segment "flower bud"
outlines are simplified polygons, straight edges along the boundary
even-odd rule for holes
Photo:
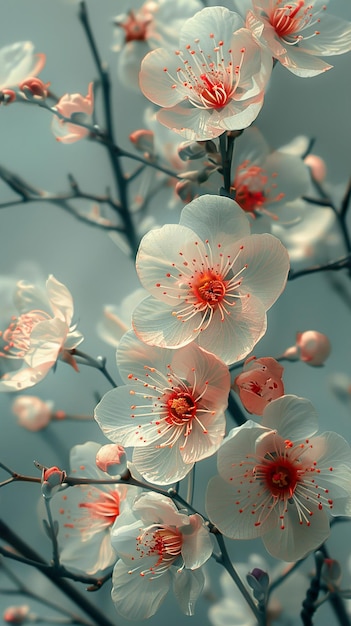
[[[152,154],[154,153],[154,132],[144,129],[139,129],[141,130],[136,130],[132,132],[129,136],[130,141],[132,142],[137,150],[143,153]]]
[[[49,499],[58,491],[64,481],[66,477],[66,472],[62,470],[55,466],[48,468],[42,467],[42,487],[41,487],[43,498]]]
[[[45,402],[35,396],[22,395],[22,396],[17,397],[12,406],[12,413],[17,416],[18,422],[21,426],[31,431],[37,431],[46,427],[51,419],[53,402]]]
[[[175,186],[175,191],[176,193],[184,203],[189,203],[195,198],[197,189],[193,182],[186,180],[178,181]]]
[[[310,154],[305,157],[304,162],[310,169],[312,176],[314,180],[321,183],[325,180],[327,172],[326,164],[324,160],[316,155]]]
[[[238,394],[245,409],[250,413],[258,415],[262,415],[265,408],[271,401],[284,395],[284,386],[282,380],[282,376],[284,369],[273,357],[264,357],[256,359],[254,356],[246,359],[243,368],[243,372],[236,377],[232,386],[233,390]]]
[[[192,160],[205,157],[206,155],[206,150],[204,146],[205,141],[201,144],[197,142],[181,142],[178,147],[178,155],[181,160],[185,161]]]
[[[264,599],[268,591],[269,583],[269,577],[266,572],[259,568],[254,568],[247,576],[247,581],[253,591],[254,597],[261,603]]]
[[[124,473],[127,467],[127,458],[125,450],[123,446],[118,444],[106,444],[99,449],[96,455],[96,466],[102,471],[107,473],[112,476],[121,475]]]
[[[24,624],[28,622],[29,612],[29,606],[25,605],[19,606],[10,606],[6,608],[3,614],[3,618],[4,622],[14,624]]]
[[[332,350],[328,337],[322,333],[312,330],[297,333],[295,346],[288,347],[281,357],[290,360],[301,360],[312,366],[322,366]]]
[[[11,89],[5,89],[7,88],[0,90],[0,104],[8,105],[16,100],[16,92]]]
[[[19,89],[21,90],[28,100],[45,100],[48,94],[48,89],[51,83],[45,83],[37,77],[29,77],[19,84]]]

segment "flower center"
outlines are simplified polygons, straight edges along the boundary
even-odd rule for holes
[[[137,537],[137,547],[141,557],[146,556],[156,556],[156,563],[148,569],[140,572],[140,575],[144,576],[148,574],[155,575],[162,575],[178,558],[181,554],[182,544],[182,535],[178,529],[167,526],[159,525],[154,525],[145,529],[142,534]]]
[[[299,464],[293,463],[290,459],[285,456],[279,456],[274,459],[274,453],[265,455],[266,462],[264,464],[256,466],[254,470],[257,478],[265,482],[266,486],[270,491],[273,497],[283,500],[290,499],[293,495],[299,480],[299,471],[301,468]]]
[[[8,327],[4,332],[0,334],[4,343],[5,344],[0,352],[0,356],[7,356],[19,358],[24,358],[30,347],[30,338],[33,328],[40,322],[50,319],[50,315],[42,311],[34,310],[27,313],[23,314],[17,318],[13,318]]]
[[[314,7],[310,4],[305,8],[305,4],[304,0],[300,0],[297,2],[293,2],[286,4],[282,7],[276,8],[270,17],[270,22],[279,37],[283,38],[292,34],[304,27],[309,20],[311,16],[310,10]],[[277,4],[281,4],[281,0],[278,0]]]
[[[196,90],[204,107],[207,108],[220,109],[225,106],[230,98],[232,91],[231,86],[223,81],[220,76],[213,76],[209,77],[206,73],[200,75],[201,82],[196,86]]]
[[[98,519],[104,522],[106,526],[111,526],[119,515],[120,511],[120,497],[117,491],[111,491],[107,493],[100,492],[97,498],[91,501],[79,503],[79,508],[84,508],[93,519]]]
[[[166,422],[170,424],[181,425],[192,420],[195,416],[197,408],[197,405],[191,394],[177,389],[168,399],[167,402],[168,415],[166,418]]]
[[[116,22],[116,24],[124,29],[125,33],[125,43],[132,41],[142,41],[146,40],[147,34],[147,30],[148,26],[152,20],[152,14],[145,9],[135,14],[133,10],[129,11],[127,19],[123,22]]]
[[[226,292],[226,282],[221,279],[221,277],[210,272],[201,275],[201,277],[197,279],[192,288],[195,295],[199,301],[208,305],[214,307],[224,299]]]

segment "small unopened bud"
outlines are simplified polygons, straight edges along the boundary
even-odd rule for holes
[[[310,169],[313,179],[318,182],[322,182],[326,179],[327,170],[325,161],[320,157],[316,155],[310,154],[305,157],[304,162]]]
[[[253,591],[254,597],[260,602],[264,601],[265,598],[268,591],[269,583],[269,577],[266,572],[259,568],[254,568],[247,576],[247,581]]]
[[[11,89],[4,89],[0,91],[0,104],[8,105],[16,100],[16,93]]]
[[[127,458],[125,450],[123,446],[118,444],[106,444],[99,449],[96,455],[96,466],[102,471],[107,473],[112,476],[121,475],[124,473],[127,468]]]
[[[196,187],[193,182],[187,180],[183,180],[185,181],[180,181],[176,183],[175,188],[176,193],[184,203],[189,203],[195,198],[196,194]]]
[[[205,142],[202,142],[202,146],[199,142],[181,142],[178,147],[178,155],[181,160],[185,161],[198,159],[206,156]]]
[[[37,77],[29,77],[19,84],[19,89],[21,90],[28,100],[45,100],[48,94],[48,89],[51,83],[45,83]]]
[[[12,413],[17,416],[18,422],[21,426],[31,431],[37,431],[46,427],[49,423],[51,421],[53,402],[45,402],[35,396],[22,395],[22,396],[17,397],[12,406]]]
[[[136,130],[132,132],[129,136],[130,141],[132,142],[137,150],[143,153],[152,154],[154,153],[154,132],[144,129],[139,129],[141,130]]]
[[[30,611],[29,606],[25,605],[19,606],[10,606],[6,608],[3,614],[3,618],[4,622],[12,624],[23,624],[28,623],[30,614],[29,611]]]
[[[283,353],[282,358],[290,360],[301,360],[312,366],[322,366],[332,350],[328,337],[322,333],[312,330],[309,331],[299,332],[296,336],[296,345],[290,347]]]
[[[38,468],[42,469],[41,488],[42,494],[45,499],[50,499],[60,488],[62,484],[66,478],[66,472],[55,466],[48,468],[42,466],[38,463],[35,463]]]
[[[325,558],[322,567],[321,573],[321,577],[328,587],[329,591],[333,592],[337,591],[341,581],[342,577],[342,572],[341,567],[338,561],[330,558]]]

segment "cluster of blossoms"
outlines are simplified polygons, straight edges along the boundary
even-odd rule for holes
[[[272,149],[258,128],[252,126],[261,111],[273,69],[277,62],[299,77],[313,77],[332,67],[319,57],[341,54],[351,50],[351,24],[330,15],[321,0],[253,0],[238,12],[220,6],[202,8],[198,0],[148,0],[139,9],[115,18],[119,77],[129,87],[140,86],[141,92],[161,109],[148,114],[147,129],[136,130],[130,137],[144,164],[133,176],[137,179],[146,164],[174,174],[176,194],[185,204],[178,222],[151,228],[142,238],[134,261],[142,288],[114,306],[106,307],[98,329],[101,338],[114,346],[121,384],[104,394],[93,411],[96,422],[110,443],[104,446],[90,441],[71,449],[69,477],[61,468],[36,465],[42,472],[41,487],[48,518],[60,522],[45,525],[54,538],[54,556],[64,570],[88,576],[112,576],[112,600],[121,616],[138,621],[154,616],[171,587],[184,614],[191,615],[205,585],[204,565],[213,554],[213,534],[236,540],[262,538],[266,550],[275,558],[294,563],[318,549],[329,536],[331,516],[351,516],[351,453],[349,444],[336,432],[317,433],[317,415],[309,400],[285,393],[281,360],[300,360],[314,367],[322,366],[332,350],[328,338],[314,329],[296,333],[296,343],[276,358],[251,355],[267,329],[267,313],[285,289],[294,255],[284,245],[283,226],[304,222],[302,205],[314,184],[324,182],[325,164],[310,152],[310,142],[302,136],[277,149]],[[74,322],[73,300],[67,288],[50,275],[44,288],[19,280],[14,297],[14,308],[0,333],[0,391],[21,391],[40,382],[61,359],[78,371],[79,358],[102,371],[112,384],[103,359],[93,360],[77,350],[83,339]],[[67,145],[89,137],[106,144],[114,159],[120,150],[96,122],[94,82],[89,83],[87,96],[66,93],[50,108],[50,87],[36,76],[45,66],[45,55],[34,55],[32,45],[27,42],[0,49],[0,100],[6,104],[20,98],[48,109],[53,116],[51,130],[57,140]],[[179,482],[187,477],[190,494],[196,464],[216,454],[218,473],[208,482],[204,517],[179,494]],[[34,432],[65,415],[38,398],[21,395],[12,407],[21,424]],[[255,567],[242,587],[256,616],[268,596],[269,576]],[[222,626],[235,608],[230,597],[219,607],[213,606],[209,617],[215,625]],[[4,621],[20,624],[35,619],[26,607],[9,607]],[[227,431],[226,412],[235,392],[252,419],[247,420],[238,405],[230,412],[240,426]],[[88,219],[103,227],[112,225],[96,208]],[[122,193],[119,204],[109,196],[105,200],[121,217],[124,212]],[[242,371],[234,377],[230,373],[244,360]],[[149,197],[153,198],[154,178],[149,177]],[[77,198],[80,191],[72,176],[71,183]],[[231,573],[232,566],[215,554]],[[133,206],[130,224],[139,209]],[[236,618],[247,620],[241,609]]]

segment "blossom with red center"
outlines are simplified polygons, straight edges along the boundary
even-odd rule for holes
[[[265,139],[257,128],[248,128],[236,141],[236,146],[232,165],[233,179],[232,187],[235,192],[235,200],[252,219],[259,222],[256,226],[263,232],[269,230],[271,221],[291,221],[291,205],[289,214],[289,203],[306,194],[309,188],[310,176],[308,168],[299,156],[285,152],[285,146],[278,150],[271,151]]]
[[[91,575],[106,569],[115,563],[116,559],[115,553],[111,546],[110,537],[111,529],[117,518],[131,503],[140,491],[134,487],[122,484],[93,484],[89,485],[77,485],[56,493],[52,499],[51,506],[59,523],[60,532],[58,536],[61,563],[68,568],[85,572]],[[71,451],[70,458],[71,476],[77,476],[93,480],[106,480],[106,473],[97,468],[95,461],[96,455],[100,448],[100,444],[92,442],[86,442],[85,444],[74,446]]]
[[[72,94],[66,94],[62,96],[55,106],[55,107],[60,114],[71,121],[67,121],[54,115],[52,120],[51,129],[57,140],[62,143],[73,143],[86,137],[90,134],[90,129],[80,125],[75,124],[74,121],[90,126],[93,124],[92,116],[94,109],[94,102],[93,83],[91,82],[88,87],[88,93],[85,97],[78,93]]]
[[[287,561],[297,561],[326,541],[330,531],[329,524],[330,515],[351,515],[351,466],[350,445],[339,435],[332,432],[316,435],[317,427],[316,411],[308,400],[290,395],[273,400],[265,409],[261,425],[251,421],[231,431],[218,452],[218,475],[210,480],[207,493],[207,512],[210,519],[226,536],[236,539],[250,539],[261,536],[267,550],[275,557]]]
[[[253,9],[246,14],[246,25],[257,37],[261,38],[269,48],[273,56],[285,67],[293,73],[302,77],[312,77],[333,67],[318,57],[343,54],[351,50],[351,23],[327,13],[327,0],[296,0],[291,2],[284,0],[252,0]]]
[[[149,53],[142,62],[140,77],[140,87],[145,96],[163,108],[156,116],[160,122],[188,139],[195,140],[203,140],[217,137],[227,130],[240,130],[250,125],[257,116],[263,104],[264,90],[270,75],[272,64],[271,55],[265,51],[248,29],[243,28],[244,24],[240,16],[223,7],[208,7],[197,13],[185,23],[180,32],[178,48],[172,53],[169,48],[159,48]]]
[[[204,586],[204,575],[200,567],[210,558],[213,547],[210,534],[199,514],[187,515],[185,511],[180,512],[170,498],[156,493],[144,493],[137,498],[131,510],[127,510],[118,517],[111,533],[111,543],[119,559],[114,569],[113,578],[112,598],[117,610],[122,616],[135,620],[145,619],[155,614],[172,585],[181,609],[187,615],[194,614],[194,605]]]
[[[284,386],[282,380],[282,376],[284,368],[272,357],[267,357],[257,358],[253,356],[247,359],[244,364],[242,373],[236,377],[233,384],[233,388],[239,395],[242,403],[248,412],[261,416],[265,408],[271,401],[280,397],[284,394]]]
[[[144,342],[162,347],[173,348],[182,347],[196,340],[201,347],[215,354],[226,363],[232,363],[246,356],[266,331],[266,312],[272,305],[285,287],[289,265],[288,254],[280,242],[270,234],[250,235],[249,221],[239,206],[232,200],[224,197],[205,195],[192,201],[183,209],[179,225],[166,225],[159,229],[152,230],[142,238],[136,262],[137,271],[142,284],[152,294],[136,307],[132,320],[135,333]]]
[[[230,388],[230,379],[228,368],[217,358],[193,344],[175,351],[150,346],[137,339],[131,330],[122,338],[117,351],[117,361],[121,377],[126,384],[108,392],[95,409],[95,418],[106,436],[114,442],[134,447],[133,462],[138,472],[149,482],[160,484],[169,484],[182,479],[192,468],[194,463],[215,453],[224,437],[225,429],[225,412]]]
[[[71,294],[65,286],[50,275],[46,283],[46,292],[41,291],[36,285],[22,281],[18,281],[15,296],[15,303],[18,315],[12,317],[8,327],[0,333],[0,358],[3,368],[6,372],[2,377],[0,383],[0,391],[16,391],[33,386],[43,379],[59,358],[68,361],[74,368],[78,368],[69,352],[83,341],[83,337],[72,324],[73,310],[73,303]]]
[[[179,31],[186,19],[191,17],[202,7],[199,0],[160,0],[146,0],[139,9],[131,10],[126,14],[117,15],[114,21],[115,26],[113,50],[118,53],[117,62],[118,77],[125,86],[139,90],[139,83],[138,78],[141,62],[145,55],[151,50],[162,45],[177,45]]]

